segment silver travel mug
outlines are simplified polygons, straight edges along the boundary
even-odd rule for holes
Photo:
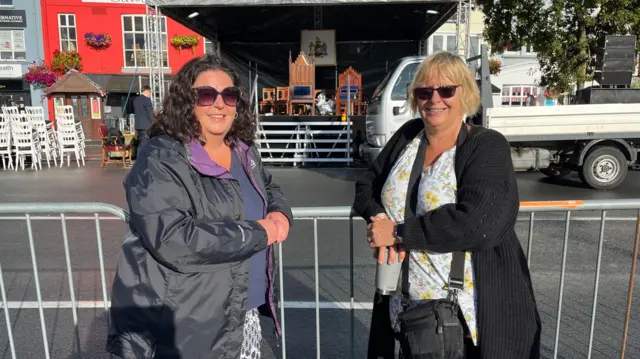
[[[393,264],[388,264],[388,260],[389,250],[387,249],[385,257],[385,261],[381,264],[377,262],[375,283],[377,293],[384,295],[391,295],[397,293],[402,264],[398,259],[397,253]]]

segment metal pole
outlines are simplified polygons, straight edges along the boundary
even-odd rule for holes
[[[640,241],[640,210],[638,213],[633,255],[629,285],[627,301],[627,306],[626,310],[625,319],[622,342],[621,353],[620,359],[624,359],[625,357],[626,345],[628,334],[629,325],[631,313],[631,309],[633,294],[637,261],[639,253]]]
[[[350,158],[351,154],[350,155],[351,143],[351,128],[350,124],[351,120],[351,96],[350,98],[351,91],[350,78],[350,74],[348,74],[347,77],[347,132],[347,139],[346,152],[347,158]]]

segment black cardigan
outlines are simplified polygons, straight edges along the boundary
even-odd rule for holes
[[[456,149],[455,168],[457,183],[457,203],[443,205],[421,216],[410,218],[405,222],[403,243],[408,250],[426,250],[443,253],[458,251],[471,251],[475,277],[475,288],[478,300],[477,313],[478,337],[481,359],[535,359],[540,357],[540,336],[541,326],[526,259],[514,230],[519,208],[519,195],[508,142],[500,133],[473,125],[464,142]],[[415,119],[406,123],[394,134],[369,170],[356,181],[356,194],[353,209],[369,223],[370,217],[385,211],[381,203],[381,190],[394,164],[404,149],[424,127],[421,119]],[[370,332],[368,358],[393,358],[395,342],[389,319],[388,298],[376,294]]]

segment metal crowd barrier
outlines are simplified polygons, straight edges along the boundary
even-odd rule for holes
[[[621,340],[620,358],[624,359],[629,331],[635,276],[640,240],[640,199],[623,200],[559,201],[535,202],[521,202],[520,213],[528,213],[529,229],[526,250],[528,263],[530,262],[533,242],[533,229],[536,212],[566,212],[558,302],[557,315],[552,358],[557,359],[560,333],[570,222],[582,219],[572,219],[572,212],[601,211],[597,259],[590,324],[588,359],[592,356],[595,323],[605,226],[607,219],[607,211],[618,210],[634,210],[636,225],[633,248],[633,255],[629,283],[623,333]],[[67,272],[69,283],[73,283],[73,273],[71,265],[66,224],[67,220],[95,220],[104,309],[108,311],[107,287],[102,249],[100,221],[106,219],[128,220],[128,214],[120,207],[99,203],[17,203],[0,205],[0,220],[24,220],[26,223],[40,318],[45,357],[50,358],[38,272],[32,227],[32,220],[61,220]],[[354,219],[359,220],[352,212],[350,207],[306,207],[293,209],[296,220],[313,220],[313,235],[315,295],[316,357],[321,359],[318,241],[318,220],[328,219],[349,221],[350,283],[351,342],[351,357],[355,358],[355,321],[354,311],[356,307],[354,284]],[[0,262],[0,288],[12,359],[16,358],[15,342],[13,337],[7,302],[7,296]],[[69,286],[78,355],[81,353],[77,311],[78,307],[73,286]],[[278,245],[279,265],[279,293],[282,304],[284,301],[283,258],[282,245]],[[282,359],[286,358],[287,354],[286,344],[285,305],[280,305],[280,319],[282,326]],[[71,213],[92,214],[92,216],[67,216]],[[99,215],[103,212],[109,216]]]

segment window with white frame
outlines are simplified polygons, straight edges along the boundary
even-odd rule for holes
[[[439,51],[443,51],[456,52],[456,34],[435,34],[430,37],[429,42],[428,54],[435,53]]]
[[[443,51],[456,52],[456,34],[434,34],[429,38],[428,47],[428,55],[439,51]],[[480,52],[480,35],[471,35],[470,38],[470,56],[477,56]]]
[[[470,36],[469,43],[470,41],[469,47],[470,47],[468,52],[470,57],[476,56],[480,54],[480,36]]]
[[[540,88],[534,85],[506,85],[502,87],[501,102],[503,106],[523,106],[536,105],[537,98],[540,92]],[[530,95],[534,96],[533,97],[533,104],[528,104],[527,100]]]
[[[76,29],[75,14],[58,14],[58,21],[60,44],[60,49],[62,52],[77,51],[77,34]]]
[[[149,63],[146,52],[147,48],[146,40],[147,26],[146,15],[123,15],[122,18],[124,51],[124,66],[129,68],[142,67],[148,67]],[[163,16],[160,21],[162,46],[163,52],[163,67],[167,68],[169,66],[168,61],[168,47],[167,34],[166,17]]]
[[[13,60],[26,61],[26,55],[25,34],[24,30],[2,30],[0,33],[0,60]]]
[[[5,6],[12,6],[13,4],[13,0],[0,0],[0,6],[4,7]]]
[[[506,49],[504,53],[508,55],[535,55],[535,50],[531,44],[526,44],[523,49],[523,47],[517,45],[513,45],[509,44]]]

